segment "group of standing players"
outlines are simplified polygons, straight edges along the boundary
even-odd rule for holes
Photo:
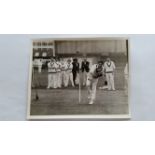
[[[48,68],[48,85],[47,87],[48,89],[52,88],[56,89],[57,88],[68,87],[69,85],[70,82],[73,88],[74,87],[78,84],[78,75],[80,68],[79,64],[77,59],[74,59],[70,58],[66,60],[65,59],[57,58],[51,58],[50,62],[47,64]]]

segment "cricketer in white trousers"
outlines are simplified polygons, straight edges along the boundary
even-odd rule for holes
[[[73,77],[72,70],[69,70],[69,68],[66,72],[65,86],[66,87],[68,87],[69,83],[70,80],[71,83],[73,88],[74,86]]]
[[[98,78],[93,78],[97,75],[96,70],[96,69],[98,65],[96,64],[94,64],[91,68],[89,74],[88,72],[87,80],[86,84],[88,89],[88,99],[90,100],[89,103],[89,104],[93,104],[96,98],[96,89],[98,81]],[[101,72],[102,74],[104,71],[104,67]]]
[[[61,64],[58,60],[56,63],[56,69],[57,73],[56,84],[58,88],[61,88],[62,87],[62,83],[61,76],[62,75],[61,72]]]
[[[42,71],[42,60],[39,60],[38,63],[38,73],[41,73]]]
[[[68,63],[66,65],[66,73],[65,86],[68,87],[69,83],[70,80],[73,87],[74,87],[73,77],[73,73],[72,72],[73,66],[70,60],[68,60]]]
[[[106,77],[108,85],[108,90],[115,90],[114,79],[114,72],[106,72]]]
[[[61,65],[60,79],[60,81],[59,81],[61,86],[64,85],[62,86],[67,87],[67,72],[66,74],[67,68],[67,63],[66,62],[62,62]]]
[[[46,88],[57,88],[57,82],[56,84],[57,78],[57,73],[55,72],[49,72],[48,75],[48,87]]]
[[[60,88],[62,87],[62,75],[61,71],[58,71],[57,74],[57,80],[56,78],[57,83],[57,87]]]
[[[67,71],[63,70],[61,72],[61,85],[62,85],[66,87],[67,87],[67,85],[66,78],[67,80],[66,76],[66,72]]]
[[[90,80],[89,76],[87,80],[88,94],[88,99],[91,101],[89,102],[93,104],[94,100],[95,102],[96,96],[96,89],[98,81],[98,77],[97,79],[91,78]]]
[[[114,62],[110,60],[111,61],[107,61],[104,63],[104,67],[107,81],[108,86],[108,90],[115,90],[114,77],[114,72],[116,67],[115,66]]]
[[[57,76],[56,67],[57,67],[55,63],[56,62],[49,62],[48,65],[48,84],[47,88],[49,89],[50,88],[57,88]]]

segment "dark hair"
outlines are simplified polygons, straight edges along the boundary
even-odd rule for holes
[[[98,61],[98,65],[99,63],[103,64],[103,61],[99,60],[101,61]]]
[[[74,58],[73,61],[76,62],[77,62],[77,58]]]

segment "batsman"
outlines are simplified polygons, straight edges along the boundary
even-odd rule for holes
[[[87,78],[87,84],[86,82],[88,90],[88,94],[89,104],[93,104],[96,98],[96,89],[99,78],[99,77],[103,76],[104,72],[103,63],[103,61],[99,61],[98,63],[93,65],[91,68]]]

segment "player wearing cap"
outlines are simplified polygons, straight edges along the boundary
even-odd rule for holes
[[[56,60],[56,76],[57,76],[56,80],[56,84],[58,88],[61,88],[62,84],[61,71],[61,65],[60,58],[57,57]]]
[[[42,68],[43,62],[42,64],[42,59],[39,59],[38,62],[38,72],[41,73],[42,72]]]
[[[69,59],[67,60],[66,69],[66,77],[65,86],[68,87],[69,83],[70,80],[72,85],[74,88],[73,76],[72,72],[73,66],[71,59]]]
[[[100,77],[102,76],[104,72],[103,63],[102,61],[99,61],[98,64],[94,64],[90,69],[90,72],[88,73],[87,82],[86,84],[88,89],[88,94],[89,104],[93,104],[96,98],[96,89],[99,77]]]
[[[67,79],[66,81],[67,77],[67,72],[66,74],[67,68],[67,62],[64,62],[66,61],[62,59],[61,62],[61,85],[64,85],[62,86],[67,87]]]
[[[110,60],[112,59],[108,58],[107,58],[106,62],[104,64],[104,68],[106,76],[108,86],[108,90],[115,90],[114,77],[114,72],[116,67],[115,66],[114,62]]]

